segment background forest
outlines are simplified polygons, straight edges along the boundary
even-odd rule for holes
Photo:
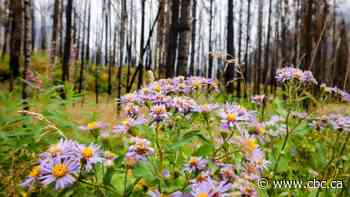
[[[349,30],[350,26],[350,0],[0,0],[0,196],[134,196],[209,197],[232,196],[350,196],[349,140],[350,136],[350,72]],[[327,180],[327,189],[321,188],[275,187],[273,180]],[[332,180],[339,180],[342,187],[328,189]],[[261,187],[259,180],[267,180],[270,184]]]

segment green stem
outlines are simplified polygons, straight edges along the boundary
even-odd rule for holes
[[[159,160],[160,160],[159,167],[159,174],[162,174],[163,168],[163,154],[159,140],[160,128],[159,122],[158,124],[157,122],[156,129],[156,137],[155,135],[156,145],[158,150]]]

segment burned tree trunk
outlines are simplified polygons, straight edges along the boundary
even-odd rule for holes
[[[167,59],[166,63],[167,67],[166,72],[166,77],[169,78],[174,76],[175,72],[175,68],[176,52],[177,46],[178,30],[179,10],[180,0],[173,0],[171,4],[171,23],[169,32],[169,36],[167,54]]]
[[[27,82],[26,82],[28,74],[29,66],[30,62],[31,50],[31,35],[30,31],[31,19],[30,9],[31,5],[31,0],[25,0],[24,3],[24,48],[24,62],[23,77],[24,81],[22,84],[22,92],[23,108],[24,110],[28,110],[29,108],[27,101],[27,97],[28,97],[26,88],[27,86]]]
[[[191,14],[190,16],[191,8],[191,0],[183,0],[181,4],[181,15],[179,29],[179,37],[180,35],[179,41],[178,54],[178,58],[177,75],[179,75],[186,76],[188,61],[189,50],[190,46],[191,26]]]
[[[21,35],[22,37],[23,23],[23,5],[22,1],[14,1],[10,0],[11,21],[11,28],[10,49],[10,63],[9,61],[10,67],[11,76],[10,87],[10,91],[14,90],[13,89],[14,84],[13,84],[15,79],[19,76],[20,68],[20,55],[22,40]]]
[[[235,58],[234,49],[234,21],[233,4],[233,0],[228,0],[228,9],[227,28],[227,58],[225,58],[229,61],[225,70],[224,76],[224,80],[227,93],[228,93],[232,94],[234,90],[233,82],[234,78],[235,66],[234,62],[230,62]]]

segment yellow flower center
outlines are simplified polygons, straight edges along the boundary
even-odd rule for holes
[[[94,153],[93,149],[90,147],[86,147],[82,150],[82,154],[85,159],[88,159],[92,157]]]
[[[87,128],[90,129],[95,129],[97,125],[97,123],[95,122],[91,122],[87,124]]]
[[[68,167],[64,164],[58,164],[54,165],[54,166],[52,170],[52,175],[55,177],[62,177],[66,175],[68,171]]]
[[[201,192],[197,194],[196,197],[209,197],[208,193],[204,192]]]
[[[237,118],[235,114],[228,114],[227,116],[227,120],[231,122],[232,122],[236,121],[236,117]]]
[[[249,152],[253,151],[257,146],[257,143],[255,139],[248,139],[247,142],[247,148]]]
[[[34,177],[35,177],[39,176],[40,172],[40,166],[36,166],[34,167],[33,167],[29,175],[29,176]]]
[[[129,125],[129,120],[127,119],[122,122],[124,126],[125,124],[125,126]]]
[[[191,166],[197,166],[198,161],[197,160],[196,158],[192,158],[189,163],[190,163]]]
[[[258,130],[259,135],[260,134],[264,134],[266,130],[265,129],[264,127],[259,127]]]
[[[156,85],[154,88],[154,89],[156,92],[160,92],[161,90],[161,89],[160,85]]]

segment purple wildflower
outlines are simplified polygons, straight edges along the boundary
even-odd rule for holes
[[[29,174],[26,178],[21,184],[21,185],[23,188],[27,188],[30,187],[38,181],[38,177],[39,177],[41,173],[41,169],[40,165],[36,165],[38,166],[34,166]]]
[[[191,173],[194,172],[202,171],[203,170],[207,167],[208,161],[204,159],[201,158],[203,157],[191,157],[189,161],[185,166],[184,170]]]
[[[212,180],[208,180],[208,181],[197,183],[191,185],[191,194],[195,197],[221,197],[226,196],[227,192],[232,188],[232,184],[225,182],[220,182],[218,183]]]
[[[151,108],[150,113],[151,111],[151,115],[154,121],[159,122],[163,121],[164,120],[169,118],[169,115],[167,111],[165,106],[163,105],[155,105]]]
[[[129,164],[134,164],[141,160],[145,160],[148,156],[153,154],[154,153],[154,149],[150,147],[150,143],[151,144],[148,140],[141,138],[133,137],[131,140],[134,144],[130,146],[126,155],[126,159],[128,163]],[[134,165],[130,165],[132,166]]]
[[[236,125],[238,121],[247,121],[251,120],[252,117],[251,116],[246,110],[238,105],[232,105],[226,104],[223,111],[220,114],[221,118],[222,128],[227,129],[232,128]]]
[[[99,146],[98,146],[94,144],[89,144],[91,145],[80,145],[79,148],[81,154],[81,158],[83,159],[84,166],[84,170],[89,171],[92,169],[93,165],[94,165],[103,161],[102,154],[100,149]]]
[[[55,188],[56,190],[63,189],[69,186],[75,182],[76,180],[75,176],[77,175],[80,167],[80,163],[78,160],[74,160],[69,158],[56,157],[42,162],[41,163],[41,174],[42,174],[39,179],[40,179],[41,183],[46,186],[54,182],[55,182]]]

